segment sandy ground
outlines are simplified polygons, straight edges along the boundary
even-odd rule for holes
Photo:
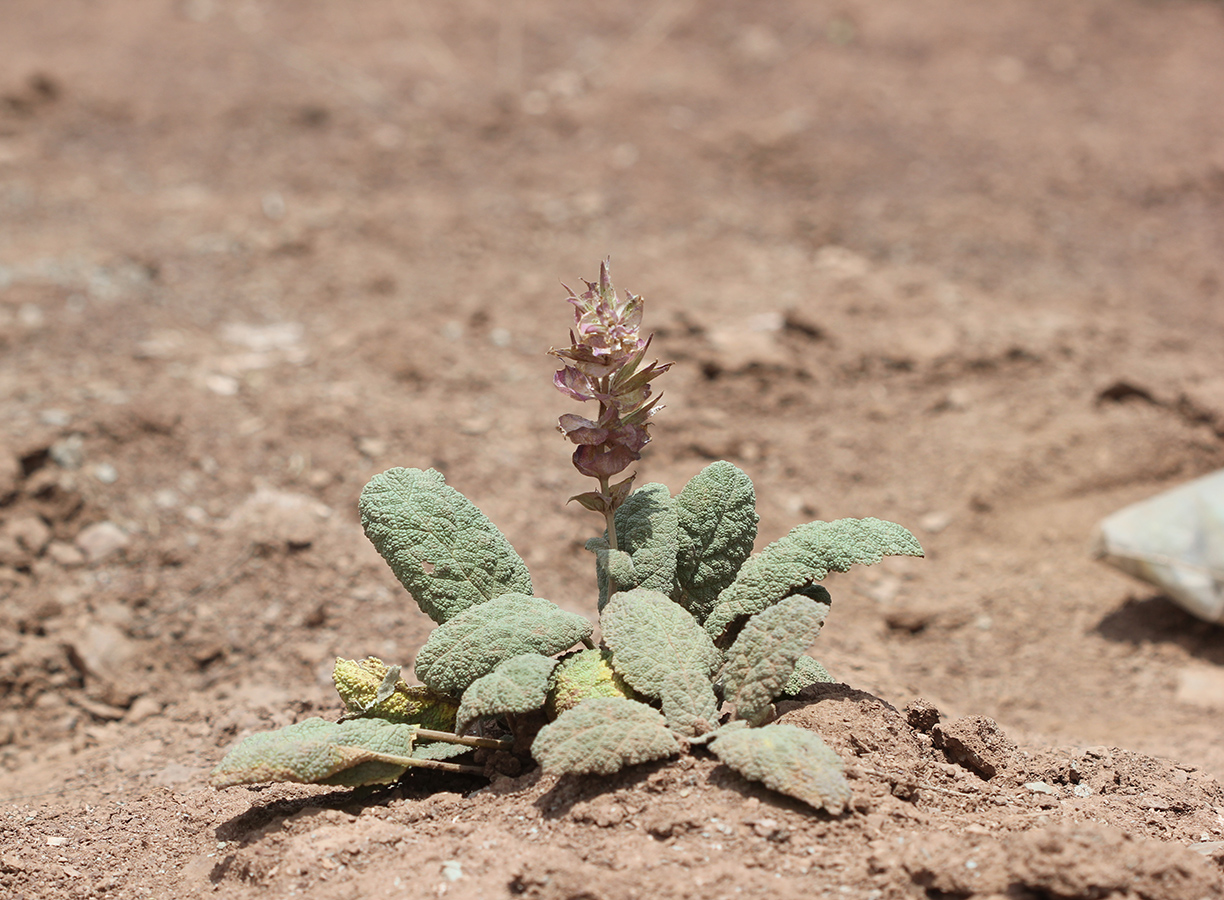
[[[653,897],[1200,897],[1224,895],[1224,633],[1089,556],[1093,525],[1112,510],[1224,465],[1224,9],[1219,2],[620,2],[319,3],[308,0],[117,0],[104,4],[5,0],[0,50],[0,890],[9,898],[526,896],[557,899]],[[638,476],[677,488],[711,459],[730,458],[756,481],[763,545],[808,519],[874,515],[910,526],[928,554],[830,578],[835,609],[814,652],[843,683],[780,711],[824,736],[849,762],[857,801],[836,819],[742,782],[706,755],[633,769],[614,779],[414,779],[373,797],[320,788],[208,789],[205,775],[237,737],[337,709],[327,674],[336,654],[409,663],[431,627],[361,535],[354,505],[366,478],[392,465],[435,467],[500,525],[530,566],[538,595],[593,616],[593,561],[581,548],[600,522],[565,499],[586,488],[553,424],[575,406],[553,390],[547,348],[566,341],[565,291],[611,254],[617,285],[645,295],[667,397]],[[903,710],[919,696],[996,750],[992,778],[939,751]]]

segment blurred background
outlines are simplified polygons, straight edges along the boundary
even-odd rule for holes
[[[637,477],[678,488],[711,459],[730,458],[756,481],[763,545],[810,518],[874,515],[903,523],[921,538],[929,555],[830,578],[835,609],[814,653],[837,678],[899,706],[922,695],[953,715],[988,714],[1015,738],[1076,746],[1113,745],[1176,758],[1224,776],[1224,633],[1089,557],[1091,529],[1108,512],[1224,464],[1224,6],[1217,2],[734,2],[667,0],[591,5],[533,0],[327,3],[310,0],[116,0],[106,3],[5,0],[0,31],[0,793],[143,790],[152,785],[196,785],[234,735],[332,708],[328,674],[335,654],[409,664],[430,626],[361,536],[354,505],[367,477],[392,465],[436,467],[504,530],[531,567],[538,595],[594,615],[593,559],[581,549],[602,523],[565,499],[586,489],[554,424],[576,406],[553,389],[547,349],[567,341],[566,293],[610,255],[616,285],[643,294],[659,357],[678,364],[656,383],[667,395]]]

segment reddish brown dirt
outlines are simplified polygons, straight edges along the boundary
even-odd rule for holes
[[[1116,508],[1224,464],[1224,9],[1219,2],[622,2],[327,3],[283,0],[6,1],[0,45],[0,891],[11,898],[278,897],[957,897],[1196,898],[1223,895],[1224,634],[1088,557],[1092,525]],[[703,754],[605,779],[417,780],[369,798],[319,788],[207,789],[206,772],[239,735],[336,709],[326,677],[334,654],[409,663],[429,626],[361,536],[354,503],[366,478],[389,465],[434,466],[486,511],[528,560],[539,595],[592,612],[592,560],[580,549],[599,523],[564,499],[585,488],[552,424],[573,407],[551,388],[547,347],[564,342],[568,313],[558,281],[591,277],[607,253],[619,286],[646,294],[668,400],[638,474],[676,488],[713,457],[736,461],[757,483],[764,544],[806,519],[873,514],[911,526],[929,555],[830,578],[835,610],[814,653],[844,682],[781,711],[827,738],[849,763],[857,798],[850,813],[831,819],[741,781]],[[987,781],[896,712],[921,695],[999,770]]]

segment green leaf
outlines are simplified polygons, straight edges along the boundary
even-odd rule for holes
[[[678,601],[703,622],[713,608],[719,593],[731,584],[740,568],[752,551],[758,525],[753,484],[747,474],[729,462],[717,461],[708,466],[690,480],[676,498],[679,532],[679,551],[677,567]]]
[[[801,595],[793,595],[750,618],[729,650],[723,677],[725,699],[736,706],[736,717],[755,723],[766,715],[774,698],[782,692],[804,652],[817,638],[830,607]]]
[[[810,685],[820,683],[833,683],[835,680],[821,663],[807,655],[801,655],[796,662],[794,670],[781,692],[781,696],[794,696]]]
[[[525,653],[535,653],[548,656],[564,651],[590,636],[593,630],[592,624],[582,616],[564,611],[548,600],[512,593],[469,608],[436,628],[418,654],[415,665],[415,675],[434,691],[458,697],[477,679],[490,672],[503,661]]]
[[[619,546],[632,556],[637,580],[634,586],[657,591],[670,595],[675,583],[676,564],[679,545],[679,528],[675,502],[666,486],[651,482],[634,491],[615,513]]]
[[[628,589],[636,584],[637,578],[632,558],[626,551],[610,549],[607,539],[601,537],[589,539],[584,548],[596,555],[596,566],[597,584],[600,597],[598,607],[599,611],[606,605],[610,582],[616,584],[619,589]]]
[[[689,738],[696,738],[714,731],[718,725],[718,702],[709,679],[691,670],[675,670],[667,673],[664,678],[662,693],[662,710],[670,729]]]
[[[632,493],[616,511],[615,518],[619,551],[629,554],[632,561],[631,575],[611,554],[605,559],[600,559],[600,550],[607,550],[607,537],[588,543],[587,548],[597,554],[597,575],[600,591],[599,609],[602,610],[608,599],[608,565],[619,564],[611,570],[616,592],[640,587],[671,595],[675,586],[676,564],[679,547],[679,529],[676,505],[665,485],[653,483],[644,485]]]
[[[854,564],[873,564],[890,555],[923,556],[923,551],[917,539],[901,525],[872,518],[809,522],[798,526],[744,563],[734,581],[719,596],[714,609],[705,623],[706,630],[717,640],[723,637],[740,618],[757,613],[821,580],[831,571],[845,572]]]
[[[708,679],[721,663],[721,654],[691,614],[659,592],[640,588],[614,595],[603,611],[601,620],[604,642],[613,653],[613,667],[635,691],[653,698],[661,698],[665,676],[671,671],[691,671]]]
[[[605,649],[586,649],[563,656],[551,676],[546,711],[552,719],[585,700],[597,697],[619,697],[635,699],[636,695],[622,677],[614,671],[611,664],[612,653]]]
[[[249,736],[228,753],[210,775],[210,783],[216,788],[276,781],[351,786],[387,783],[397,780],[409,767],[417,726],[388,723],[377,719],[359,719],[334,723],[315,717],[278,730]]]
[[[627,766],[675,755],[681,751],[680,744],[667,728],[662,714],[645,704],[622,698],[598,698],[588,700],[562,714],[557,720],[541,729],[532,745],[532,754],[547,774],[612,774]]]
[[[418,760],[432,760],[441,761],[448,760],[472,751],[473,747],[439,741],[426,741],[422,739],[418,741],[413,750],[412,758]]]
[[[379,693],[384,690],[391,670],[399,667],[389,667],[378,658],[368,657],[360,661],[337,658],[333,670],[333,681],[350,717],[365,717],[378,718],[400,724],[416,724],[427,729],[442,731],[452,731],[458,706],[451,698],[436,692],[425,686],[408,686],[401,677],[394,680],[389,696],[379,701]]]
[[[531,594],[532,586],[526,566],[501,532],[463,495],[446,485],[442,475],[434,470],[393,468],[371,478],[360,495],[359,508],[365,533],[424,612],[439,624],[472,606],[512,592]]]
[[[464,692],[456,720],[456,732],[463,733],[479,718],[507,713],[523,713],[542,708],[547,698],[550,676],[557,664],[557,660],[535,653],[529,653],[513,657],[501,663],[491,672],[475,680]]]
[[[844,775],[844,764],[838,755],[814,734],[792,725],[773,724],[758,728],[743,728],[721,731],[709,745],[710,750],[724,763],[748,779],[761,782],[771,789],[796,798],[818,809],[823,808],[836,815],[844,811],[851,798],[851,789]]]

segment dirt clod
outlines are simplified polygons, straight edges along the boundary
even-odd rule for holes
[[[936,723],[930,730],[935,748],[942,749],[949,760],[973,771],[983,778],[990,779],[1008,766],[1017,747],[1002,731],[994,720],[983,716],[967,716],[949,723]]]

